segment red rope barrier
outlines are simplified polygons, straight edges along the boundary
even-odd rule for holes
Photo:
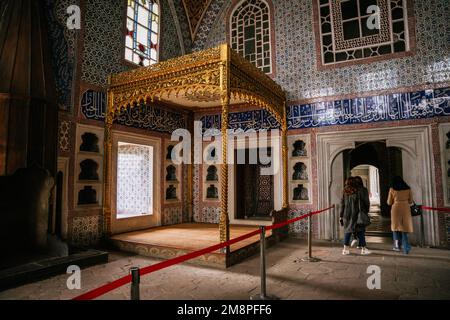
[[[200,250],[154,264],[141,269],[140,270],[140,276],[157,271],[183,262],[220,249],[254,236],[260,233],[260,230],[258,229],[228,241],[204,248]],[[106,293],[131,282],[131,275],[128,275],[121,278],[73,298],[73,300],[92,300]],[[310,216],[324,212],[334,207],[333,205],[331,207],[317,211],[311,212],[284,222],[269,226],[266,227],[267,230],[277,229]]]
[[[269,226],[266,227],[266,231],[267,230],[277,229],[287,225],[306,218],[309,216],[312,216],[334,208],[334,206],[333,206],[317,211],[311,212],[295,218],[276,224]]]
[[[425,206],[421,206],[422,209],[427,210],[433,211],[446,212],[450,212],[450,208],[438,208]]]
[[[177,257],[172,259],[166,260],[156,264],[148,266],[144,268],[140,269],[140,275],[143,275],[160,270],[185,261],[189,260],[210,252],[215,251],[251,237],[260,233],[259,229],[251,232],[228,241],[211,246],[200,250]],[[91,300],[96,298],[104,294],[130,282],[131,280],[131,275],[127,275],[119,279],[107,284],[92,290],[86,293],[76,297],[72,300]]]

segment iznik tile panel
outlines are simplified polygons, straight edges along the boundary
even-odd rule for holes
[[[356,124],[416,119],[423,119],[442,116],[450,116],[450,87],[438,89],[385,95],[351,99],[346,99],[308,104],[289,106],[287,111],[288,129],[295,129],[337,125]],[[230,113],[229,118],[230,129],[241,130],[255,129],[253,130],[280,128],[277,122],[266,110],[255,110],[251,111]],[[203,130],[214,128],[221,129],[221,118],[220,114],[202,116]]]
[[[158,107],[149,105],[142,105],[137,107],[131,108],[130,107],[122,109],[114,123],[126,126],[143,129],[161,132],[171,133],[175,130],[181,128],[186,128],[186,119],[184,115],[179,113],[168,111]],[[81,109],[81,113],[85,118],[105,122],[106,102],[106,93],[91,90],[87,90],[82,94]]]
[[[370,123],[384,121],[391,121],[429,118],[450,115],[450,88],[439,89],[377,96],[362,98],[348,99],[293,106],[288,107],[288,128],[293,129],[317,127],[323,126],[353,124]]]

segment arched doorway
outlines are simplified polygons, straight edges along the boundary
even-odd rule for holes
[[[351,176],[358,176],[362,178],[364,186],[368,189],[369,195],[370,207],[369,214],[371,218],[371,225],[367,227],[366,232],[368,235],[379,236],[391,236],[390,226],[391,222],[390,216],[383,216],[381,209],[381,203],[380,199],[382,194],[380,186],[379,169],[372,165],[362,164],[364,165],[359,165],[351,169]]]
[[[391,158],[395,159],[401,155],[401,160],[397,159],[390,163],[386,158],[380,160],[377,155],[378,163],[386,164],[388,168],[382,171],[392,173],[382,178],[380,169],[380,205],[386,202],[387,194],[382,196],[382,179],[389,187],[389,176],[401,172],[404,179],[412,187],[413,197],[417,203],[432,205],[436,202],[435,195],[435,186],[433,177],[431,133],[431,126],[407,126],[399,127],[334,132],[318,133],[316,137],[317,155],[318,207],[323,208],[336,203],[335,217],[331,213],[318,216],[318,236],[322,239],[342,239],[341,230],[336,224],[340,201],[342,194],[343,183],[346,173],[345,167],[351,170],[351,164],[374,164],[367,161],[370,148],[375,149],[379,155],[380,148],[386,148],[386,154],[391,146],[397,149],[390,149],[392,154]],[[424,236],[426,245],[439,246],[439,230],[437,213],[427,213],[424,217]],[[411,236],[411,242],[416,243],[420,240],[420,220],[414,219],[414,227],[415,231]],[[367,158],[359,163],[355,160],[344,160],[344,155],[352,150],[355,159]],[[356,149],[365,150],[365,153]]]
[[[367,228],[369,235],[391,237],[390,222],[390,208],[387,204],[387,198],[391,180],[396,175],[403,176],[402,151],[399,147],[392,146],[388,147],[385,140],[379,141],[355,142],[355,148],[351,149],[347,149],[342,152],[343,164],[344,180],[351,176],[361,176],[365,181],[370,193],[371,189],[376,189],[377,197],[377,203],[372,206],[372,225]],[[368,184],[372,181],[372,187]],[[374,185],[373,180],[377,180]]]

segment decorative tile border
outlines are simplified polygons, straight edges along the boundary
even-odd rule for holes
[[[241,112],[233,112],[229,114],[229,128],[236,130],[240,129],[245,131],[251,129],[257,130],[266,129],[273,129],[280,128],[279,124],[273,116],[265,110],[261,109],[260,110],[256,110]],[[200,118],[202,122],[203,129],[221,129],[221,114],[214,114],[212,115],[205,115]]]
[[[321,102],[310,104],[289,106],[287,111],[289,129],[295,129],[317,127],[333,125],[359,124],[386,121],[392,121],[418,119],[423,119],[450,115],[450,88],[439,89],[377,96],[361,98],[337,100],[328,102]]]
[[[122,110],[114,122],[121,125],[160,132],[172,133],[176,129],[186,127],[186,118],[183,114],[170,111],[164,109],[156,106],[146,105],[142,105],[134,108],[129,107]],[[105,120],[106,104],[106,95],[104,92],[91,90],[87,90],[82,94],[80,112],[85,119],[97,120],[104,122]]]
[[[447,239],[448,247],[450,247],[450,214],[447,214],[446,219],[446,223],[447,235]]]
[[[70,121],[65,120],[61,120],[59,126],[59,132],[58,136],[59,148],[61,152],[66,152],[70,151],[71,134],[70,129],[71,131],[71,125]]]
[[[201,222],[200,205],[200,172],[201,166],[197,164],[194,164],[193,167],[193,221],[196,222]]]
[[[423,119],[444,116],[450,116],[450,87],[437,89],[384,95],[360,98],[347,99],[288,106],[287,113],[289,130],[335,125],[360,124],[388,121]],[[230,128],[246,130],[251,129],[259,130],[279,128],[278,122],[265,110],[255,110],[251,111],[229,113]],[[221,114],[213,114],[201,116],[204,129],[221,129]]]

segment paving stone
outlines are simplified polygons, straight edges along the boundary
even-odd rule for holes
[[[342,256],[341,247],[326,241],[314,241],[313,255],[321,258],[321,262],[293,262],[299,258],[306,256],[307,246],[303,240],[290,239],[267,249],[267,292],[283,299],[450,299],[450,251],[446,250],[415,248],[409,256],[390,251],[390,245],[378,244],[369,244],[373,254],[368,256],[360,256],[355,249],[351,256]],[[260,288],[259,269],[259,259],[257,255],[226,270],[182,264],[175,266],[141,277],[141,299],[241,299],[248,300],[250,296],[259,293]],[[87,268],[82,270],[82,290],[68,290],[66,284],[68,275],[62,275],[16,288],[0,292],[0,299],[69,299],[94,288],[128,274],[130,266],[142,267],[156,263],[162,260],[118,252],[112,252],[108,263]],[[378,265],[381,270],[381,290],[368,290],[367,285],[367,268],[371,265]],[[129,284],[98,298],[101,299],[128,300],[130,296]]]

